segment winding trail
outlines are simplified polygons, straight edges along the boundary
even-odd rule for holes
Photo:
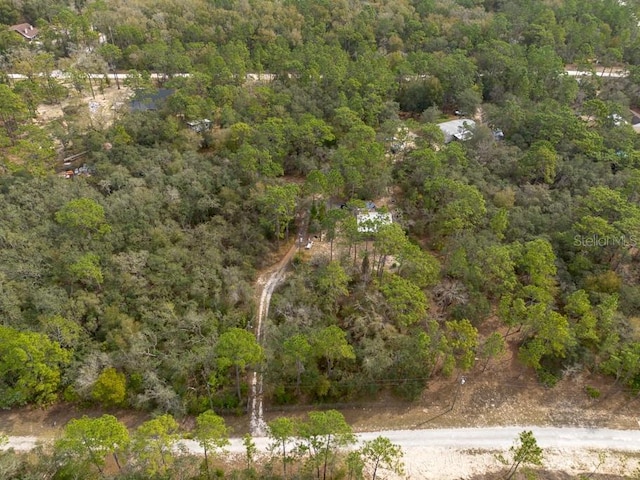
[[[272,266],[260,276],[257,282],[258,292],[260,292],[260,297],[255,332],[258,343],[262,346],[264,335],[264,323],[268,317],[271,298],[274,291],[277,286],[284,278],[287,267],[291,258],[299,248],[297,243],[295,242],[278,263]],[[257,370],[252,373],[251,384],[251,392],[249,404],[250,424],[250,431],[253,437],[261,437],[266,435],[266,424],[264,420],[263,395],[263,372]]]

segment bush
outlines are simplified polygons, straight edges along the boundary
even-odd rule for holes
[[[214,410],[233,410],[239,406],[239,402],[237,396],[234,391],[230,390],[220,392],[212,398],[212,402]]]
[[[284,385],[278,385],[274,390],[273,395],[273,399],[275,404],[280,405],[285,405],[295,403],[295,397],[291,390],[287,390]]]
[[[585,385],[585,390],[588,396],[593,399],[596,399],[600,397],[601,393],[599,389],[587,385],[586,387]]]
[[[118,406],[124,404],[126,397],[126,378],[124,374],[116,371],[114,368],[107,368],[98,377],[93,387],[92,394],[92,398],[106,406]]]
[[[559,380],[558,376],[546,370],[541,369],[537,371],[537,375],[540,382],[546,387],[550,388],[555,386]]]
[[[198,415],[202,413],[210,408],[210,404],[209,397],[205,395],[195,395],[187,397],[186,403],[187,413],[191,415]]]
[[[77,392],[73,387],[74,386],[68,386],[63,390],[62,397],[65,402],[71,402],[69,403],[77,402],[81,399]]]

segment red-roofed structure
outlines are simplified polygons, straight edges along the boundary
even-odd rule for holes
[[[9,29],[18,33],[26,39],[30,41],[36,37],[38,33],[38,29],[30,24],[28,23],[23,23],[16,25],[10,26]]]

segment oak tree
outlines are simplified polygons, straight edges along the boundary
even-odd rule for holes
[[[6,408],[23,405],[31,402],[39,404],[46,404],[54,400],[62,379],[62,368],[69,363],[71,357],[69,352],[43,334],[17,330],[0,324],[0,406]]]

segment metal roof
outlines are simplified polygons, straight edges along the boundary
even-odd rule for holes
[[[382,213],[373,211],[371,212],[361,213],[357,215],[357,221],[358,231],[361,233],[376,233],[382,225],[387,225],[393,222],[391,213]]]
[[[476,124],[474,120],[468,119],[457,119],[446,122],[438,124],[438,125],[445,135],[445,142],[449,142],[455,139],[460,140],[469,140],[472,136],[471,128],[472,130]]]

